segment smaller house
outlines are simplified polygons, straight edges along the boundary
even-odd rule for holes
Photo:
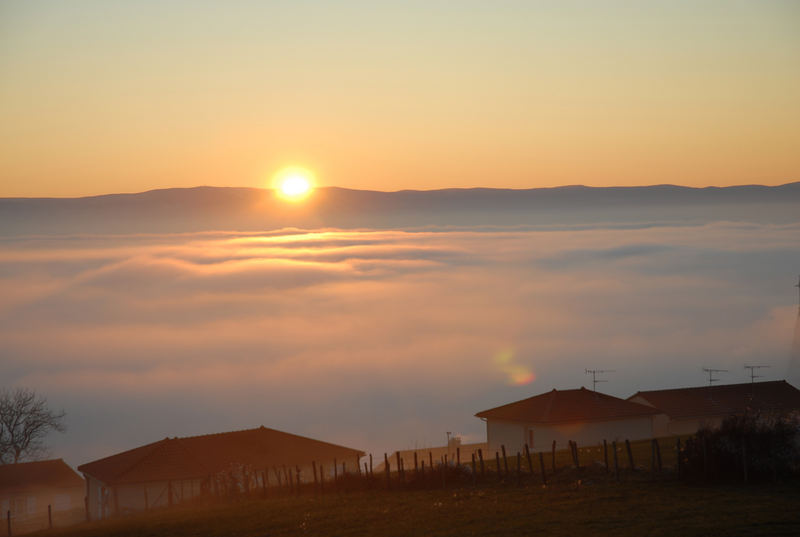
[[[526,443],[532,451],[543,451],[551,448],[553,440],[560,446],[566,446],[570,440],[577,442],[578,446],[596,445],[604,441],[639,440],[654,437],[658,421],[667,421],[661,411],[650,406],[629,401],[582,388],[563,390],[553,390],[536,396],[477,413],[476,416],[486,421],[488,446],[490,451],[497,451],[504,445],[509,454],[523,451]]]
[[[640,391],[628,398],[628,401],[650,406],[663,412],[668,416],[668,421],[659,423],[658,436],[694,434],[698,429],[705,426],[718,427],[725,417],[747,413],[756,413],[764,415],[780,415],[792,412],[800,411],[800,390],[783,380],[773,381],[647,391]]]
[[[0,465],[0,506],[4,519],[10,513],[12,532],[16,534],[43,529],[49,527],[48,505],[54,526],[67,525],[81,520],[83,516],[85,488],[85,481],[61,459]]]
[[[450,438],[448,446],[441,446],[394,451],[388,459],[391,471],[397,471],[397,459],[400,458],[405,471],[414,470],[415,454],[417,462],[420,468],[424,462],[425,468],[430,468],[432,460],[434,467],[445,462],[449,464],[455,463],[460,458],[462,464],[470,463],[473,453],[477,458],[479,449],[486,455],[488,448],[487,443],[477,443],[463,444],[460,437],[456,436]],[[379,473],[385,471],[385,462],[381,460],[373,470]]]

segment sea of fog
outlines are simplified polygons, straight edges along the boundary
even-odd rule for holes
[[[638,390],[704,385],[703,366],[730,370],[719,375],[725,383],[748,381],[744,363],[764,365],[765,380],[786,378],[797,308],[797,275],[800,264],[800,225],[714,223],[701,225],[620,229],[379,231],[289,230],[259,233],[211,232],[177,234],[4,237],[0,242],[0,375],[4,386],[32,387],[67,412],[67,432],[50,437],[51,454],[75,465],[163,438],[266,426],[374,452],[444,444],[447,431],[462,435],[465,442],[484,440],[484,426],[475,412],[557,388],[592,387],[586,368],[612,369],[598,389],[625,398]]]

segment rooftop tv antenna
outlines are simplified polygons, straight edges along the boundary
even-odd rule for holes
[[[715,373],[728,372],[728,370],[720,369],[707,368],[703,368],[703,371],[708,373],[709,379],[709,386],[711,386],[713,382],[718,382],[720,379],[713,376]]]
[[[593,391],[596,392],[596,387],[597,383],[608,382],[608,380],[602,379],[597,379],[598,375],[608,373],[613,373],[617,371],[615,370],[589,369],[585,369],[585,374],[592,374],[593,380]]]
[[[751,378],[751,383],[754,383],[754,378],[763,378],[763,375],[756,374],[757,370],[763,368],[768,368],[771,366],[763,365],[744,365],[744,368],[749,370]]]

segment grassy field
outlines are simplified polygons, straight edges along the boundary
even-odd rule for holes
[[[521,485],[498,483],[447,489],[387,491],[383,490],[259,498],[253,497],[212,505],[174,508],[112,520],[80,524],[68,529],[43,532],[47,536],[229,536],[254,537],[290,535],[342,536],[369,535],[401,536],[530,535],[710,535],[800,535],[800,483],[790,483],[750,486],[704,486],[688,485],[672,480],[651,481],[647,475],[626,475],[620,483],[606,477],[604,472],[573,471],[563,471],[545,487],[531,479]]]

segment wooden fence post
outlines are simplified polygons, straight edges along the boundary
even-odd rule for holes
[[[475,454],[473,451],[471,455],[472,471],[472,476],[473,485],[474,487],[477,483],[477,476],[476,459]]]
[[[656,451],[657,467],[659,472],[663,471],[662,470],[662,460],[660,450],[660,445],[657,439],[654,439],[655,447]]]
[[[607,449],[607,442],[605,438],[603,441],[603,446],[604,464],[606,473],[610,472],[609,471],[609,465]]]
[[[456,458],[456,466],[461,466],[460,449],[460,447],[457,447],[456,452],[457,457]]]
[[[748,483],[748,470],[747,466],[746,445],[746,441],[744,437],[743,437],[741,442],[742,446],[742,459],[743,475],[744,483]]]
[[[615,480],[619,481],[619,467],[618,460],[617,445],[616,441],[612,441],[613,458],[614,466],[614,470]]]
[[[657,463],[656,460],[656,455],[655,438],[651,439],[651,473],[654,478],[655,475]]]
[[[296,480],[295,478],[296,491],[299,495],[300,494],[300,490],[301,480],[300,475],[301,477],[301,472],[300,468],[297,464],[296,467]]]
[[[520,485],[521,483],[521,456],[520,452],[517,452],[517,458],[516,456],[517,462],[516,474],[517,476],[517,484]]]
[[[373,457],[371,453],[370,452],[369,459],[369,472],[370,476],[374,476],[373,469]]]
[[[542,453],[540,450],[539,455],[540,467],[541,471],[542,485],[546,485],[547,482],[543,451]]]
[[[312,469],[314,476],[314,482],[315,488],[318,487],[318,478],[317,473],[316,462],[314,461],[312,461]]]
[[[502,481],[502,473],[500,463],[500,459],[499,452],[496,451],[496,460],[497,472],[498,480]]]
[[[501,445],[501,447],[503,458],[505,475],[507,476],[509,475],[509,471],[507,457],[506,451],[504,445]]]
[[[532,465],[532,461],[529,446],[527,443],[524,445],[524,449],[528,466],[529,472],[532,476],[534,472],[534,470]]]
[[[396,451],[396,457],[397,467],[398,477],[401,482],[404,481],[403,473],[402,468],[401,459],[399,451]]]
[[[630,443],[628,439],[626,439],[625,442],[627,452],[629,461],[630,467],[632,471],[635,471],[635,467],[634,460]]]
[[[391,489],[390,474],[390,466],[388,458],[388,454],[384,453],[385,465],[385,473],[386,477],[387,489]]]
[[[416,451],[414,451],[414,461],[415,477],[419,472],[418,459],[418,455]]]
[[[552,445],[552,470],[555,474],[556,468],[556,458],[555,454],[556,450],[556,440],[553,440]]]
[[[429,451],[429,466],[432,473],[434,469],[434,465],[431,451]]]
[[[484,460],[483,458],[482,449],[479,448],[478,451],[480,466],[481,478],[483,478],[485,474]]]
[[[709,472],[708,465],[708,457],[707,440],[705,434],[702,439],[703,464],[703,471],[704,479],[707,480]]]

